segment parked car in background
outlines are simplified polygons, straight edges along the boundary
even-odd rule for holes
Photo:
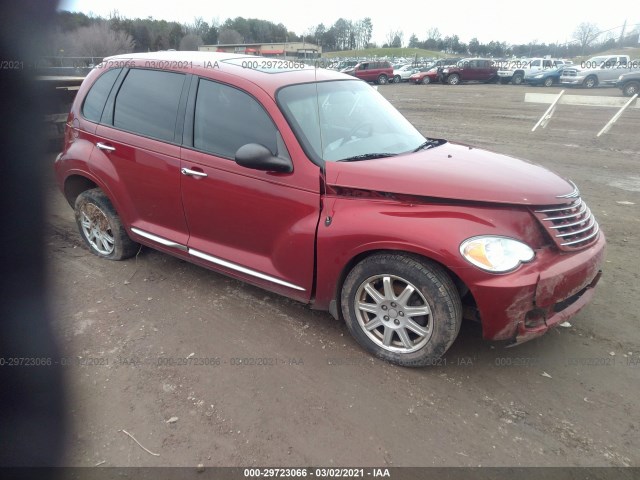
[[[510,61],[500,63],[497,73],[501,83],[505,84],[510,82],[515,85],[521,85],[524,81],[525,77],[544,70],[555,69],[567,63],[567,61],[562,59],[544,58],[537,58],[508,60]]]
[[[472,82],[482,82],[487,83],[497,79],[497,73],[498,69],[490,59],[476,58],[459,60],[455,65],[446,66],[442,69],[441,82],[451,85],[457,85],[461,83]]]
[[[410,76],[409,81],[410,83],[419,84],[427,84],[441,81],[443,69],[450,65],[454,65],[460,60],[457,58],[451,58],[449,59],[441,59],[437,60],[428,66],[421,67]]]
[[[531,85],[539,85],[547,87],[554,85],[559,84],[561,75],[565,67],[564,65],[554,69],[540,71],[528,74],[524,77],[524,82]]]
[[[358,63],[358,61],[354,60],[342,60],[337,62],[333,65],[331,69],[334,70],[339,71],[343,71],[343,70],[355,67]]]
[[[408,82],[415,84],[427,84],[432,83],[438,81],[439,77],[437,67],[421,67],[414,70],[410,76]]]
[[[421,135],[377,90],[338,72],[296,65],[276,67],[261,57],[205,52],[149,52],[110,57],[88,75],[78,91],[66,123],[65,144],[54,165],[58,186],[74,211],[79,232],[90,252],[106,260],[122,260],[136,255],[141,244],[304,303],[344,321],[356,341],[372,355],[408,367],[435,365],[457,338],[464,315],[481,323],[484,338],[518,344],[539,336],[578,313],[593,297],[604,260],[605,237],[575,184],[529,161]],[[210,331],[211,343],[231,341]]]
[[[410,64],[407,65],[404,65],[397,69],[394,69],[393,75],[393,79],[394,83],[397,83],[409,81],[410,76],[418,69]]]
[[[600,56],[594,57],[582,63],[578,66],[566,67],[560,79],[561,84],[567,86],[574,86],[586,88],[594,88],[600,86],[615,86],[620,75],[640,69],[640,65],[636,63],[631,62],[628,55],[615,55],[611,56]]]
[[[636,94],[640,94],[640,71],[636,71],[620,75],[616,83],[617,87],[622,90],[622,93],[626,96],[630,97]]]
[[[394,77],[394,70],[389,61],[364,61],[359,63],[352,68],[342,70],[342,72],[356,77],[362,80],[382,85],[389,83]]]

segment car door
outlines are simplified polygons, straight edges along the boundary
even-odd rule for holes
[[[258,99],[244,90],[209,79],[196,78],[197,93],[190,95],[182,154],[182,200],[190,234],[188,242],[189,254],[202,263],[276,292],[304,301],[309,301],[313,285],[315,237],[320,211],[319,168],[301,157],[291,173],[274,173],[241,167],[234,160],[236,150],[245,144],[257,143],[265,146],[275,155],[292,158],[280,132],[288,127],[273,101],[260,90],[255,90],[278,116],[277,124]],[[300,156],[300,146],[294,143],[292,150]],[[293,134],[287,129],[286,136],[292,143]]]
[[[186,245],[188,231],[181,202],[180,181],[180,147],[177,138],[181,138],[181,132],[176,131],[178,112],[181,102],[186,102],[187,74],[147,69],[129,69],[121,84],[115,88],[106,104],[101,123],[96,128],[97,147],[93,150],[90,161],[91,168],[98,171],[97,176],[105,180],[113,198],[118,200],[119,212],[135,233],[166,247],[180,247]]]

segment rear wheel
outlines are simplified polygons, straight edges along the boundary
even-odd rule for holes
[[[382,74],[378,76],[377,82],[378,84],[383,85],[387,84],[388,82],[388,78],[386,75]]]
[[[359,344],[377,357],[404,366],[417,366],[434,365],[452,344],[458,334],[461,322],[462,309],[459,295],[451,279],[441,266],[426,260],[408,255],[392,253],[382,253],[368,257],[356,265],[347,276],[341,291],[341,308],[349,330]]]
[[[622,90],[624,95],[630,97],[638,93],[640,93],[640,82],[635,81],[632,81],[628,82],[624,85]]]
[[[137,252],[139,245],[129,238],[112,204],[102,190],[97,188],[82,192],[77,198],[75,204],[75,212],[76,222],[82,236],[92,253],[100,257],[112,260],[121,260],[131,257]]]

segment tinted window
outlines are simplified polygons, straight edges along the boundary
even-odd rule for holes
[[[106,100],[121,69],[111,69],[100,76],[94,83],[85,98],[82,110],[83,115],[89,120],[96,122],[99,122],[103,111]]]
[[[177,73],[150,70],[132,69],[128,73],[116,98],[114,114],[114,127],[162,140],[173,141],[178,107],[185,75]]]
[[[196,102],[194,124],[194,147],[223,157],[234,158],[237,150],[242,146],[249,143],[256,143],[267,147],[273,154],[277,154],[277,130],[269,117],[257,101],[247,94],[237,89],[218,83],[200,79]]]

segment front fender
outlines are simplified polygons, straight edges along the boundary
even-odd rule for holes
[[[317,237],[317,267],[315,308],[327,309],[331,301],[339,297],[340,282],[355,259],[367,253],[382,250],[404,251],[436,261],[458,275],[464,283],[478,282],[478,276],[487,275],[469,264],[459,253],[460,243],[470,237],[480,235],[503,235],[522,240],[534,248],[544,245],[545,239],[536,222],[528,211],[506,206],[474,206],[446,203],[407,203],[395,201],[333,197],[325,200]]]

